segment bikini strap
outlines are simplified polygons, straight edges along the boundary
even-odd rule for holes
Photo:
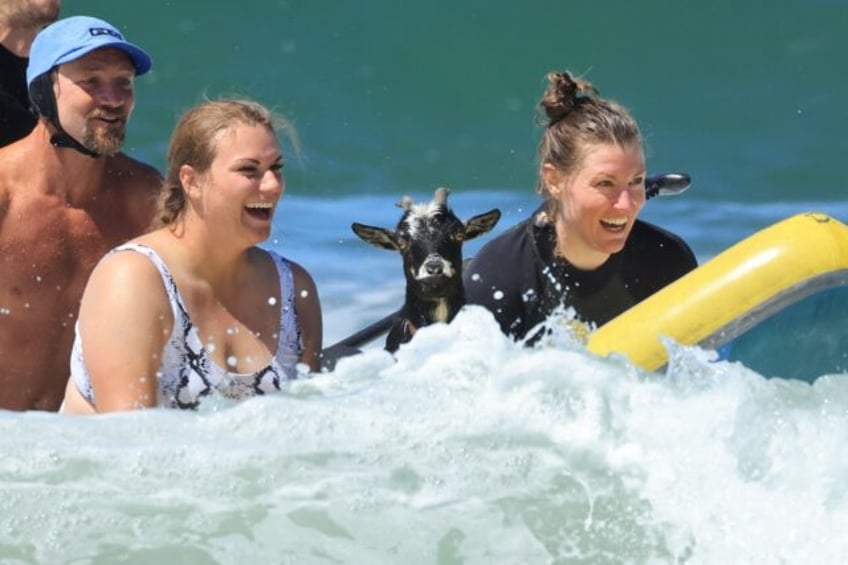
[[[156,251],[149,247],[138,243],[126,243],[112,249],[109,253],[113,253],[128,250],[137,252],[147,257],[154,265],[160,274],[164,284],[167,296],[175,316],[175,325],[184,326],[188,317],[188,313],[178,289],[175,281],[166,264]]]

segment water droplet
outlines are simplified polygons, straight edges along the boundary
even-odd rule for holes
[[[268,298],[268,304],[272,306],[274,306],[277,302],[276,298],[272,296]]]
[[[479,273],[475,273],[471,275],[471,280],[476,282],[480,280],[480,276]]]
[[[228,366],[233,368],[236,367],[238,361],[236,356],[229,356],[226,361]]]
[[[501,300],[504,298],[504,294],[503,291],[498,290],[493,293],[493,298],[496,300]]]
[[[307,290],[302,290],[300,293],[301,298],[305,298],[308,297],[309,294]]]

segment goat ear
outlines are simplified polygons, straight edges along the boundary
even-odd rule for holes
[[[494,209],[486,213],[474,216],[465,223],[465,231],[464,240],[467,241],[489,232],[497,223],[501,217],[501,213],[499,209]]]
[[[355,234],[364,241],[378,247],[395,251],[400,251],[394,231],[384,228],[369,226],[354,222],[351,227]]]

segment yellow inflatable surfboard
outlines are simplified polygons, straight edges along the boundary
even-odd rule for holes
[[[588,339],[588,349],[597,354],[623,353],[644,370],[652,371],[662,368],[667,362],[667,352],[658,337],[667,336],[682,344],[714,348],[725,344],[776,312],[810,295],[833,287],[848,286],[848,226],[823,213],[806,213],[789,218],[759,232],[728,249],[672,284],[600,327]]]

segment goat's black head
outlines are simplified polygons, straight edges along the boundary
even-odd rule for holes
[[[424,300],[435,300],[445,298],[461,289],[462,261],[462,243],[491,231],[501,216],[500,211],[496,209],[473,217],[464,223],[456,216],[447,204],[448,188],[437,188],[432,202],[425,204],[416,204],[406,195],[397,203],[404,211],[395,229],[381,228],[354,223],[351,228],[362,240],[382,248],[397,251],[402,254],[407,285],[407,291]]]

